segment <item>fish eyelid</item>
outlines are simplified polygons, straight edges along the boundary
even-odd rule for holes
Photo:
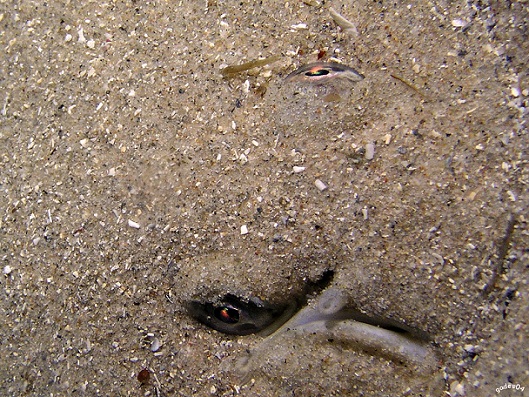
[[[343,77],[353,81],[360,81],[365,77],[353,68],[334,62],[315,62],[303,66],[297,69],[286,77],[286,81],[293,81],[297,80],[306,81],[315,81],[330,80],[330,79]]]

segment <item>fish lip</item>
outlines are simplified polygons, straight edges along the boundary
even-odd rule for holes
[[[351,319],[345,319],[334,321],[318,320],[292,328],[287,327],[284,332],[318,335],[322,335],[347,349],[362,351],[371,355],[381,356],[400,364],[405,363],[414,367],[419,372],[427,371],[437,365],[437,358],[430,344],[424,340],[418,339],[407,332],[396,331]]]
[[[335,79],[345,79],[355,82],[363,80],[365,76],[356,70],[348,66],[335,62],[314,62],[302,66],[289,74],[285,79],[285,81],[302,81],[316,83],[323,83]],[[308,72],[319,70],[325,70],[329,73],[322,75],[314,75],[312,76],[304,75]]]
[[[329,288],[308,305],[302,308],[272,334],[263,340],[249,356],[242,359],[236,366],[235,371],[244,382],[248,380],[252,372],[258,368],[262,359],[268,352],[273,350],[281,337],[297,338],[301,335],[322,335],[328,340],[339,344],[349,350],[363,351],[368,354],[384,357],[400,365],[410,366],[418,372],[423,374],[428,373],[438,366],[438,357],[430,341],[430,336],[422,331],[414,329],[391,319],[368,316],[348,306],[347,292],[337,288]]]
[[[295,314],[289,321],[284,324],[284,327],[303,329],[304,326],[314,322],[325,322],[330,325],[345,321],[354,321],[379,328],[384,330],[405,336],[411,339],[426,342],[430,340],[430,336],[426,332],[408,326],[395,320],[378,316],[370,316],[348,306],[347,294],[342,290],[338,288],[328,288],[319,295],[313,304],[304,307]]]

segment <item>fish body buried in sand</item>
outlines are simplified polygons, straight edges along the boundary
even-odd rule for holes
[[[340,79],[345,79],[353,82],[357,82],[363,80],[364,76],[353,68],[334,62],[315,62],[303,66],[291,73],[286,77],[286,81],[299,82],[304,82],[320,84],[324,84],[330,81]]]

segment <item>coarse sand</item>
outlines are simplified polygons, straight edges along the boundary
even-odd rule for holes
[[[529,4],[525,1],[260,1],[205,0],[201,1],[45,2],[0,2],[0,337],[0,394],[7,396],[482,396],[529,396],[529,254],[528,203]],[[349,340],[347,325],[340,341],[323,332],[284,333],[272,339],[259,335],[236,336],[220,333],[196,321],[185,308],[191,300],[214,301],[227,294],[280,305],[294,301],[325,275],[332,274],[329,286],[346,295],[348,304],[369,316],[384,317],[427,334],[434,362],[423,366],[406,363],[375,349],[359,349]],[[358,82],[337,79],[326,84],[285,81],[285,77],[301,66],[315,61],[344,63],[366,77]],[[242,378],[237,370],[250,353],[252,369]]]

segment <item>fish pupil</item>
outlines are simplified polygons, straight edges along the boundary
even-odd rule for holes
[[[304,74],[309,77],[317,76],[321,76],[328,75],[329,73],[329,71],[325,69],[320,69],[313,71],[309,71]]]
[[[236,309],[232,307],[228,306],[223,306],[215,308],[214,313],[217,318],[221,321],[225,323],[232,324],[239,322],[239,311]]]

